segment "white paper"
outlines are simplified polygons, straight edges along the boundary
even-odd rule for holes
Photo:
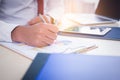
[[[60,36],[58,36],[56,40],[52,45],[44,47],[34,47],[26,45],[22,43],[12,43],[4,42],[0,42],[0,44],[13,50],[20,54],[21,54],[31,59],[34,59],[38,52],[39,53],[57,53],[55,54],[60,53],[66,54],[74,52],[77,50],[85,48],[91,46],[96,45],[92,43],[91,43],[88,41],[84,41],[84,39],[82,39],[75,37]]]

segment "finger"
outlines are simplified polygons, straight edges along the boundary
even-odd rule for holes
[[[57,33],[59,31],[57,27],[55,25],[51,24],[37,23],[39,24],[34,24],[39,27],[40,27],[42,32],[45,31],[49,31],[55,33]]]
[[[43,43],[47,45],[49,45],[53,43],[55,41],[53,39],[49,38],[48,37],[44,35],[42,39]]]
[[[53,43],[54,41],[54,40],[47,37],[43,34],[40,34],[37,40],[36,41],[36,46],[41,47],[47,46]]]
[[[57,31],[55,32],[54,30],[54,32],[50,30],[49,29],[49,28],[53,28],[54,27],[46,26],[42,26],[42,23],[39,31],[39,35],[40,34],[47,36],[47,37],[52,39],[55,40],[57,36]],[[38,25],[39,25],[39,24],[38,23]]]
[[[29,45],[37,47],[44,47],[49,45],[50,44],[46,43],[42,40],[44,38],[42,37],[36,41],[34,41],[30,44]]]
[[[40,18],[38,16],[34,18],[28,22],[29,25],[33,25],[37,23],[42,22]]]
[[[43,47],[49,45],[43,42],[40,42],[36,44],[37,43],[32,42],[34,43],[27,43],[27,45],[38,47]]]
[[[50,31],[46,31],[45,34],[45,36],[53,40],[55,40],[57,37],[57,33],[54,33]]]
[[[37,23],[43,22],[43,20],[40,20],[42,19],[38,16],[34,18],[28,22],[29,25],[33,25]],[[44,20],[45,18],[46,23],[50,23],[49,18],[47,16],[43,15],[42,16]]]
[[[47,23],[51,23],[50,18],[47,16],[43,15],[43,17]]]
[[[49,23],[48,27],[49,25],[48,30],[54,33],[57,33],[59,31],[57,27],[57,26],[50,24]]]
[[[43,41],[41,43],[37,44],[37,47],[44,47],[50,45],[48,44]]]

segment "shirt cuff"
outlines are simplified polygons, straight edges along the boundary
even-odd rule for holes
[[[18,24],[12,24],[6,23],[2,21],[0,21],[0,29],[1,27],[0,32],[0,41],[11,42],[12,42],[11,33],[14,29],[17,25],[18,27]]]

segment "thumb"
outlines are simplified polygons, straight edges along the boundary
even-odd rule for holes
[[[33,25],[42,21],[40,20],[39,16],[38,16],[32,19],[28,22],[29,25]]]

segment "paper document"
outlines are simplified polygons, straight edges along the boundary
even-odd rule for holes
[[[59,36],[58,36],[56,40],[52,45],[44,47],[34,47],[26,45],[22,43],[14,43],[0,42],[0,44],[13,50],[31,59],[35,59],[34,58],[38,52],[43,53],[61,53],[66,54],[74,52],[77,52],[78,54],[78,51],[84,53],[82,52],[90,51],[85,49],[93,49],[95,47],[95,44],[91,43],[88,41],[86,41],[80,38],[75,37]],[[92,46],[93,48],[91,48]]]

